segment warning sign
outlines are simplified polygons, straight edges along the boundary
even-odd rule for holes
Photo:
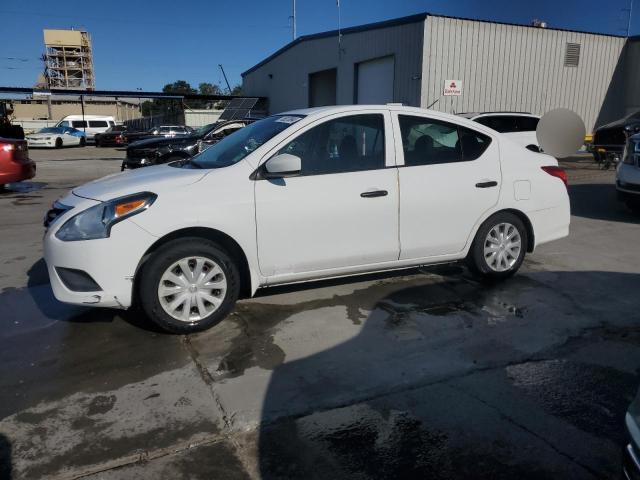
[[[462,93],[462,80],[445,80],[444,88],[443,92],[444,96],[460,96]]]

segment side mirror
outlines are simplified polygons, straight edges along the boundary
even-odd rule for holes
[[[298,175],[301,171],[301,161],[300,157],[290,154],[285,153],[274,156],[264,164],[263,178],[280,178]]]

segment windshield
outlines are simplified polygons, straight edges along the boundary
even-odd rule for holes
[[[251,124],[226,137],[193,158],[192,163],[201,168],[222,168],[237,163],[266,142],[303,117],[290,115],[280,115],[266,118]]]
[[[44,128],[39,131],[39,133],[60,133],[64,130],[62,128],[56,127],[47,127],[49,128]]]

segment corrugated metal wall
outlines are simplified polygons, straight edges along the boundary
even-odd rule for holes
[[[243,76],[243,94],[269,97],[269,113],[276,113],[295,108],[306,108],[308,104],[308,75],[314,72],[337,67],[337,104],[351,104],[354,100],[354,72],[356,63],[380,57],[391,55],[395,56],[394,101],[417,106],[420,101],[420,84],[424,22],[419,21],[403,25],[387,27],[367,31],[344,34],[342,38],[342,48],[339,56],[337,36],[306,40],[293,46],[257,69]]]
[[[501,111],[528,111],[539,115],[557,107],[565,107],[576,111],[584,120],[589,131],[596,123],[601,124],[620,116],[618,104],[620,99],[612,79],[619,65],[624,44],[624,38],[500,24],[441,17],[429,16],[425,22],[423,71],[422,78],[421,106],[426,107],[438,98],[440,100],[431,108],[448,112]],[[581,44],[579,67],[564,67],[566,42]],[[463,91],[460,97],[443,97],[442,92],[445,79],[459,79],[463,81]]]

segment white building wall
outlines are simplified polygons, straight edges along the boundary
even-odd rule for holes
[[[256,69],[243,75],[243,94],[250,96],[265,96],[269,98],[269,112],[274,113],[297,108],[304,108],[308,106],[308,75],[314,72],[337,67],[337,104],[350,104],[354,102],[355,68],[356,63],[393,54],[395,61],[394,84],[394,102],[401,102],[410,105],[418,106],[420,101],[420,81],[424,24],[423,19],[411,23],[352,33],[343,33],[339,52],[337,35],[328,34],[325,38],[316,38],[299,42]]]
[[[501,111],[528,111],[540,115],[554,108],[565,107],[576,111],[583,119],[589,131],[597,124],[613,119],[616,109],[606,104],[607,94],[626,39],[618,37],[509,25],[444,17],[428,16],[424,24],[424,55],[422,77],[421,106],[425,107],[438,100],[433,109],[448,112]],[[581,44],[579,67],[564,67],[566,42]],[[458,79],[463,81],[462,96],[441,96],[446,79]]]

